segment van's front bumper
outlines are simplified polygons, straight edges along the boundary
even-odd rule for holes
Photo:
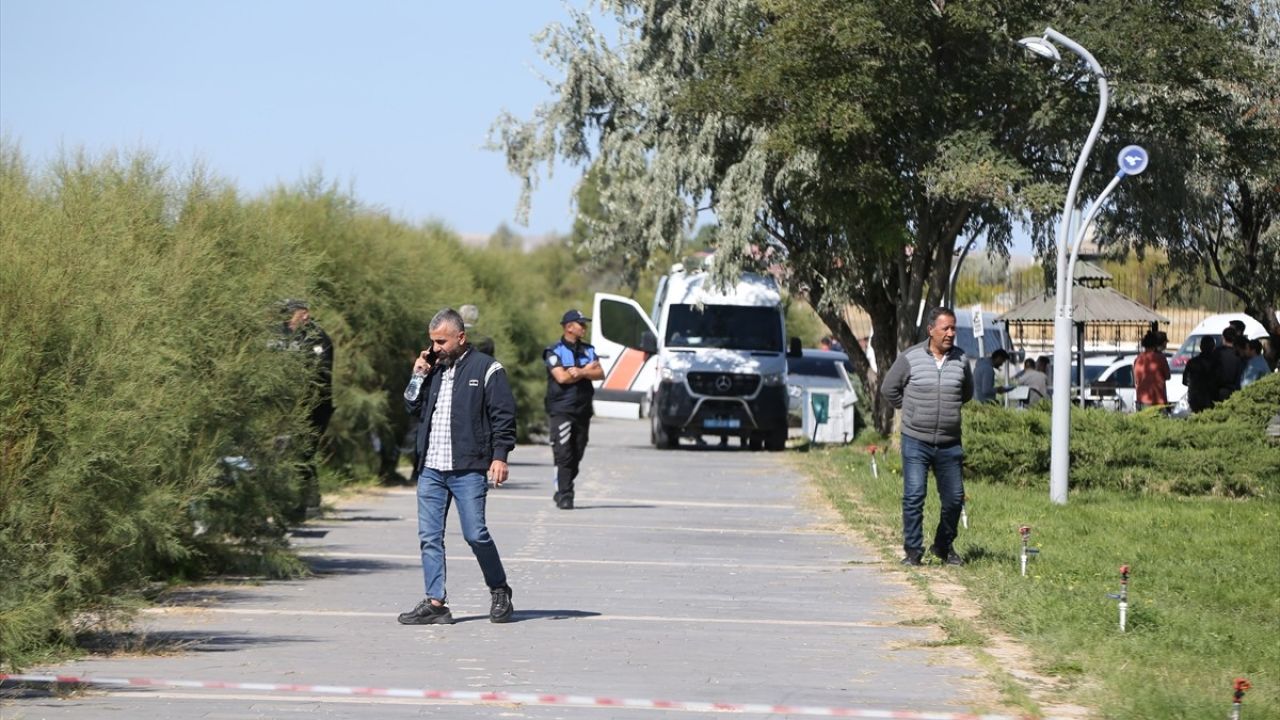
[[[749,397],[703,395],[691,392],[686,383],[665,381],[659,385],[651,412],[661,424],[688,434],[748,435],[753,432],[783,429],[787,428],[788,397],[786,385],[762,386]]]

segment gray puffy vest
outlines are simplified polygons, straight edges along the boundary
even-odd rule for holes
[[[924,342],[910,347],[900,353],[882,382],[881,392],[894,407],[902,410],[901,433],[937,446],[961,441],[961,410],[963,403],[972,398],[973,388],[972,374],[964,354],[958,347],[952,347],[940,368]]]

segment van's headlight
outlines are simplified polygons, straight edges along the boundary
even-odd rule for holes
[[[667,366],[661,367],[661,380],[676,383],[683,383],[686,378],[686,371],[683,369],[678,369]]]
[[[786,377],[785,372],[779,372],[775,373],[761,373],[762,384],[765,386],[779,386],[785,384]]]

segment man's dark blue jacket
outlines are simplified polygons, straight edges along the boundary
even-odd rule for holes
[[[451,431],[454,470],[487,470],[492,460],[506,461],[516,442],[515,402],[504,368],[492,357],[471,348],[458,360],[454,378],[451,414]],[[431,422],[446,368],[438,363],[430,373],[416,401],[406,401],[406,411],[420,419],[416,440],[417,459],[413,476],[415,482],[421,471],[425,457]]]

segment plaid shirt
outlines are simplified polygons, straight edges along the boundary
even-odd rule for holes
[[[456,361],[442,373],[440,389],[432,416],[424,463],[425,467],[441,471],[453,470],[453,454],[451,428],[453,389],[454,379],[457,366]]]

